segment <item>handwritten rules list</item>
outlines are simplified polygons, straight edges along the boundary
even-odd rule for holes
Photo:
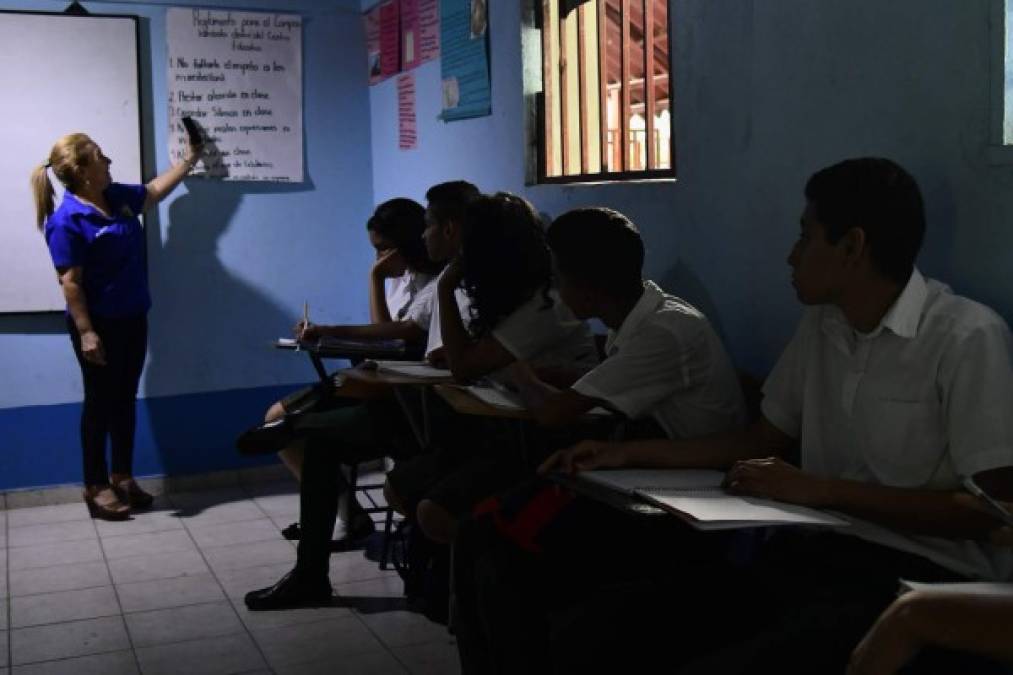
[[[181,117],[191,115],[205,133],[208,149],[196,172],[229,180],[302,182],[303,178],[301,20],[299,15],[172,8],[167,10],[169,155],[174,163],[182,159],[187,140]]]

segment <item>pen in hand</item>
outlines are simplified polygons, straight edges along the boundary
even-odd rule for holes
[[[302,329],[299,336],[300,341],[302,340],[306,330],[309,326],[308,313],[308,301],[304,302],[303,309],[303,314]]]
[[[995,516],[1002,521],[1008,526],[1013,526],[1013,515],[1001,504],[978,486],[972,477],[966,477],[963,482],[964,487],[971,494],[980,500],[991,512]]]

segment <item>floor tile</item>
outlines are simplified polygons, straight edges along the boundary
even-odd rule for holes
[[[126,521],[115,522],[96,520],[97,531],[102,539],[129,535],[144,534],[169,530],[183,529],[182,518],[179,517],[174,509],[162,509],[135,513],[131,519]]]
[[[210,570],[198,550],[185,550],[174,552],[130,557],[110,560],[108,566],[114,583],[122,584],[205,574],[209,574]]]
[[[12,649],[14,665],[129,649],[129,643],[122,617],[107,617],[59,624],[11,630]]]
[[[290,561],[271,565],[236,569],[223,570],[216,572],[216,576],[229,598],[236,599],[242,599],[248,592],[273,585],[292,569],[293,565]]]
[[[5,631],[9,628],[8,613],[8,599],[0,599],[0,631]]]
[[[190,533],[193,539],[201,549],[206,549],[223,546],[264,541],[282,540],[281,534],[272,521],[267,518],[262,518],[258,520],[243,521],[230,523],[219,523],[198,526],[188,525]]]
[[[12,601],[12,628],[19,628],[93,618],[120,615],[120,608],[112,586],[104,586],[90,589],[67,591],[38,595],[15,597]]]
[[[300,507],[300,501],[298,492],[253,497],[253,502],[267,514],[270,516],[286,516],[290,517],[294,520],[298,518]]]
[[[133,652],[126,650],[67,659],[33,664],[17,667],[13,670],[12,675],[137,675],[139,672]]]
[[[8,511],[8,523],[11,528],[49,523],[73,521],[91,521],[90,515],[83,500],[72,504],[64,504],[14,509]]]
[[[10,571],[80,563],[94,562],[103,560],[103,556],[97,537],[95,539],[20,547],[8,549]]]
[[[119,585],[117,587],[122,608],[124,612],[146,611],[223,600],[225,596],[217,582],[209,575],[197,575],[190,577],[183,577]]]
[[[334,586],[334,590],[339,596],[358,601],[365,599],[404,598],[404,582],[396,575],[361,581],[348,583]]]
[[[357,612],[359,617],[376,636],[389,648],[436,642],[451,638],[446,627],[430,620],[422,614],[403,610],[373,612],[363,611]]]
[[[254,637],[273,669],[289,664],[323,661],[338,663],[350,655],[384,649],[381,644],[355,617],[348,617],[253,631]]]
[[[377,562],[367,559],[362,550],[331,554],[329,572],[332,585],[338,585],[398,574],[393,570],[380,570]]]
[[[80,521],[45,523],[10,528],[8,534],[8,545],[12,548],[27,546],[95,539],[97,535],[93,526],[89,523],[85,524]]]
[[[392,652],[397,659],[408,668],[413,675],[451,675],[460,673],[460,663],[456,643],[451,639],[431,643],[394,648]]]
[[[303,608],[273,611],[249,611],[241,599],[235,599],[233,603],[235,610],[244,624],[252,631],[262,631],[287,626],[318,622],[323,620],[345,618],[352,618],[352,610],[342,606],[313,608]]]
[[[247,493],[240,486],[231,486],[216,489],[178,492],[174,492],[169,495],[169,500],[176,509],[191,511],[198,511],[212,506],[245,501],[249,499]]]
[[[99,561],[20,570],[11,570],[10,575],[10,591],[13,596],[37,594],[94,587],[112,584],[104,561]]]
[[[222,675],[263,669],[267,665],[248,635],[246,633],[150,647],[137,648],[136,652],[144,675],[177,675],[181,673],[188,675]]]
[[[342,658],[340,665],[340,671],[344,673],[353,673],[357,675],[407,675],[408,671],[386,650],[350,655]],[[276,675],[331,675],[336,672],[336,665],[333,661],[325,660],[316,662],[281,665],[275,669]]]
[[[0,631],[0,667],[5,667],[9,665],[9,633],[6,631]]]
[[[258,542],[208,549],[203,552],[208,562],[216,573],[223,570],[238,569],[245,567],[255,567],[287,562],[294,564],[296,557],[295,547],[287,541],[280,540]]]
[[[102,541],[107,560],[111,561],[136,556],[151,556],[183,551],[196,551],[196,547],[189,535],[184,529],[107,538]]]
[[[244,632],[244,628],[229,602],[219,602],[128,614],[124,617],[135,648],[152,646]]]

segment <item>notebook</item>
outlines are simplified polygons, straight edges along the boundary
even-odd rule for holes
[[[1013,597],[1013,582],[967,582],[933,583],[916,582],[902,579],[900,582],[901,586],[901,593],[912,591],[927,591],[935,593],[958,594]]]
[[[399,339],[353,339],[329,337],[325,336],[313,342],[304,342],[291,338],[279,338],[275,343],[276,348],[289,349],[301,348],[319,353],[323,356],[340,357],[403,357],[408,353],[409,347],[405,340]]]
[[[835,527],[847,526],[848,522],[836,516],[810,508],[771,500],[727,494],[720,486],[724,476],[721,471],[686,469],[623,469],[587,471],[578,475],[583,479],[628,494],[637,496],[685,520],[698,529],[713,530],[790,525],[805,525]]]
[[[394,361],[376,360],[374,362],[379,372],[401,375],[422,380],[451,380],[453,376],[450,370],[437,368],[425,361]]]
[[[462,387],[476,398],[493,407],[505,410],[523,411],[527,408],[520,399],[518,395],[505,389],[502,385],[471,385]],[[613,413],[601,407],[595,407],[585,414],[609,416]]]

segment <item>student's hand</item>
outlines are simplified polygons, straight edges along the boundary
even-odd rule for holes
[[[95,365],[102,366],[106,366],[106,360],[103,343],[97,333],[93,329],[80,334],[82,356],[85,360]]]
[[[448,263],[439,278],[438,284],[440,289],[448,290],[453,290],[459,286],[463,278],[463,269],[459,257],[455,257]]]
[[[737,462],[727,473],[722,485],[729,493],[777,500],[788,503],[811,506],[817,506],[825,493],[825,486],[823,480],[802,471],[796,467],[775,457],[760,459],[754,459]]]
[[[538,467],[538,473],[543,474],[555,471],[568,474],[600,468],[611,468],[624,466],[626,462],[625,448],[622,443],[588,440],[584,440],[569,448],[555,452]]]
[[[394,278],[403,275],[407,269],[407,265],[404,256],[396,249],[389,249],[378,254],[377,259],[373,265],[372,272],[375,276],[382,278]]]
[[[444,345],[431,351],[426,355],[426,359],[433,367],[445,369],[448,364],[446,356],[446,351]]]
[[[912,607],[918,600],[917,592],[911,592],[894,601],[883,613],[852,653],[846,675],[892,675],[905,665],[918,650],[920,646],[908,627],[906,617],[912,611]]]

